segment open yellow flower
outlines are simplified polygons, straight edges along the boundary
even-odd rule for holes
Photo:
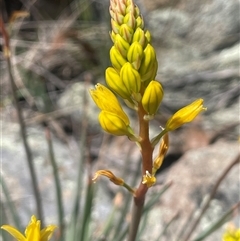
[[[28,225],[25,230],[25,236],[21,233],[15,228],[9,225],[3,225],[1,228],[5,230],[13,236],[16,240],[21,241],[49,241],[53,233],[57,226],[53,225],[49,225],[45,228],[41,230],[40,229],[41,223],[39,219],[38,221],[34,215],[33,215]]]

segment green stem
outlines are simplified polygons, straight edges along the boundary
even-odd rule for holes
[[[60,179],[58,173],[58,169],[55,158],[52,141],[51,137],[51,133],[49,129],[47,127],[46,132],[46,138],[48,143],[49,153],[51,163],[53,170],[54,181],[55,185],[57,198],[58,208],[58,213],[60,236],[59,241],[61,241],[63,240],[64,232],[64,215],[62,197],[62,193]]]

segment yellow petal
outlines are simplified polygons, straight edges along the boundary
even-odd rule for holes
[[[3,225],[1,228],[6,231],[10,234],[16,239],[19,241],[27,241],[27,239],[22,235],[24,234],[22,234],[15,228],[11,226],[7,225]]]
[[[114,114],[118,116],[128,125],[129,125],[129,119],[125,112],[123,110],[119,102],[116,97],[108,88],[103,85],[99,84],[96,85],[96,90],[93,89],[89,91],[93,99],[96,104],[101,110],[109,112]]]
[[[31,220],[29,224],[26,228],[25,233],[27,240],[28,241],[36,240],[36,241],[40,240],[40,221],[35,218],[37,217],[33,216],[32,215]]]
[[[43,241],[47,241],[51,239],[49,238],[51,238],[54,231],[54,230],[58,227],[54,225],[50,225],[45,228],[41,230],[40,235],[40,240]]]

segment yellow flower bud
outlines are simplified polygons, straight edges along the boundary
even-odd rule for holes
[[[127,61],[120,53],[114,45],[110,50],[110,59],[112,64],[114,68],[120,71],[121,68]]]
[[[144,21],[142,17],[138,16],[136,19],[136,27],[140,27],[138,28],[144,29]]]
[[[96,104],[101,110],[116,114],[118,116],[127,124],[125,125],[129,125],[129,119],[125,112],[123,110],[119,102],[116,97],[108,88],[103,85],[99,84],[96,85],[96,90],[92,89],[90,90],[90,94]]]
[[[130,44],[118,34],[115,37],[114,45],[118,50],[123,57],[125,58],[127,57],[127,53],[130,46]]]
[[[131,27],[126,24],[123,24],[120,26],[119,33],[128,43],[131,43],[132,39],[132,38],[134,31]]]
[[[143,48],[139,42],[134,42],[130,47],[128,51],[127,56],[128,61],[132,64],[135,69],[138,70],[141,64],[141,63],[143,56]]]
[[[144,31],[140,28],[138,27],[135,31],[133,37],[132,42],[136,42],[135,41],[140,43],[143,48],[144,48],[145,44],[147,39],[146,39]]]
[[[139,69],[139,72],[142,78],[142,81],[150,81],[155,78],[157,70],[157,63],[156,54],[154,49],[149,43],[146,48],[144,50],[144,55],[142,59],[141,65]]]
[[[164,92],[163,91],[162,85],[157,81],[153,80],[154,81],[151,81],[145,90],[144,95],[143,93],[142,103],[144,110],[150,115],[155,115],[158,109],[163,97]]]
[[[133,136],[133,134],[134,134],[129,125],[129,122],[124,121],[122,118],[114,113],[112,113],[105,111],[101,111],[99,115],[99,121],[102,128],[102,129],[111,134],[118,136],[122,136],[124,135],[129,136]]]
[[[130,96],[131,95],[129,91],[124,84],[122,79],[115,69],[111,67],[110,67],[106,69],[105,74],[106,82],[109,87],[117,94],[124,99],[128,99]]]
[[[145,36],[150,44],[151,41],[151,35],[149,31],[147,30],[145,33]]]
[[[126,87],[130,95],[130,96],[134,93],[139,93],[141,88],[141,78],[137,70],[134,69],[131,64],[127,62],[127,63],[124,64],[120,72],[120,77],[123,83]]]
[[[178,128],[184,124],[192,121],[198,114],[206,109],[207,108],[203,107],[203,99],[198,99],[196,100],[187,106],[184,107],[178,111],[167,121],[165,129],[168,131],[170,131],[174,130]]]
[[[111,24],[112,30],[115,34],[119,33],[120,25],[115,21],[113,20],[115,19],[111,19]]]
[[[124,17],[123,22],[129,26],[130,28],[135,29],[136,22],[136,18],[135,20],[133,13],[132,12],[128,12]]]

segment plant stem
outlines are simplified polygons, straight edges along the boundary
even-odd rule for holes
[[[41,222],[44,227],[43,213],[41,199],[39,190],[37,182],[37,177],[35,171],[31,150],[27,140],[26,129],[21,109],[17,98],[16,89],[17,89],[15,84],[14,79],[12,72],[11,56],[10,49],[10,44],[9,37],[4,26],[2,18],[0,16],[0,31],[2,34],[4,42],[3,49],[4,47],[5,59],[6,57],[8,71],[13,98],[17,113],[19,123],[20,127],[20,131],[26,153],[27,161],[30,173],[33,189],[36,204],[38,218],[42,221]]]
[[[45,131],[46,139],[48,144],[49,152],[49,156],[53,170],[54,183],[55,185],[57,201],[58,215],[59,228],[60,234],[59,241],[63,241],[64,233],[64,212],[62,196],[62,192],[60,179],[58,171],[58,167],[56,162],[55,157],[51,135],[50,129],[48,128],[47,127]]]
[[[147,170],[151,175],[152,171],[152,157],[153,149],[154,149],[149,139],[149,122],[144,120],[144,116],[146,113],[143,108],[141,103],[140,101],[138,107],[139,129],[139,135],[141,139],[140,143],[139,143],[141,147],[142,161],[142,176],[146,174]],[[133,202],[132,213],[128,239],[128,241],[135,241],[141,218],[142,211],[144,206],[145,196],[147,192],[148,188],[146,185],[141,182],[137,190],[136,190]]]
[[[128,241],[135,241],[139,225],[141,218],[144,202],[142,205],[136,205],[136,204],[134,201],[133,204],[131,216],[132,217],[131,224],[129,232]]]

